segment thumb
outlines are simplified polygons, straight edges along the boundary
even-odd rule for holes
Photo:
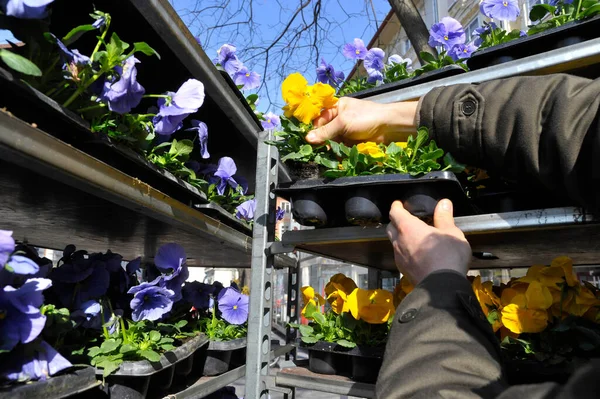
[[[454,222],[453,213],[453,206],[452,202],[448,199],[443,199],[437,203],[434,213],[434,226],[439,229],[444,230],[456,227]]]
[[[321,144],[328,140],[331,140],[342,134],[344,127],[341,119],[336,117],[330,122],[318,128],[313,130],[307,134],[306,139],[308,143],[315,144]]]

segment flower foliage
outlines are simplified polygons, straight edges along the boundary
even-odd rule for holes
[[[249,311],[249,296],[245,293],[240,292],[236,284],[232,283],[230,287],[224,288],[220,282],[214,282],[211,289],[203,284],[201,287],[203,299],[202,303],[203,307],[197,307],[198,315],[198,329],[209,337],[212,341],[226,341],[245,337],[247,333],[247,323]]]

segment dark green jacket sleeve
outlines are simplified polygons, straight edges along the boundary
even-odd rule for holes
[[[464,163],[481,167],[489,171],[526,184],[540,184],[560,195],[567,195],[581,204],[600,210],[600,79],[593,80],[562,74],[535,77],[516,77],[475,84],[465,84],[436,88],[421,99],[419,114],[419,124],[429,128],[431,137],[442,148]]]
[[[442,270],[427,276],[402,302],[397,308],[376,387],[377,399],[417,398],[485,398],[508,399],[520,398],[537,399],[590,399],[600,397],[600,360],[594,360],[577,370],[564,386],[551,382],[539,384],[508,386],[501,365],[498,341],[486,319],[467,279],[456,271]]]

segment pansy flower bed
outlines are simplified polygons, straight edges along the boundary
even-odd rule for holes
[[[34,10],[21,1],[8,2],[0,6],[0,12],[6,15],[0,22],[2,28],[10,29],[16,37],[25,42],[25,46],[3,49],[0,58],[12,72],[1,71],[12,91],[17,89],[26,101],[12,103],[18,115],[30,119],[33,115],[26,116],[31,102],[44,111],[34,117],[50,132],[66,139],[66,130],[56,123],[56,117],[75,129],[69,139],[86,151],[152,183],[157,182],[159,187],[169,193],[173,181],[185,186],[174,191],[174,196],[202,203],[215,202],[235,218],[236,207],[250,198],[246,180],[238,174],[237,179],[240,183],[223,186],[224,181],[231,183],[237,168],[231,157],[220,158],[230,160],[225,177],[208,172],[210,165],[203,163],[210,158],[209,132],[215,124],[196,119],[205,102],[204,85],[200,81],[182,76],[176,87],[164,87],[155,81],[149,83],[150,90],[143,80],[145,64],[154,69],[160,61],[158,52],[145,42],[125,42],[115,30],[124,28],[118,20],[122,17],[96,10],[80,25],[59,36],[52,33],[53,9],[64,7],[64,0],[46,1]],[[250,88],[254,83],[244,80],[245,74],[237,80]],[[30,87],[18,85],[17,76],[22,77]],[[156,169],[162,172],[152,174]]]

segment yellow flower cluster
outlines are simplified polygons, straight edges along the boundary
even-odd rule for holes
[[[321,114],[322,110],[334,107],[338,100],[335,96],[335,90],[332,86],[321,83],[317,83],[313,85],[309,85],[306,79],[299,73],[293,73],[286,78],[282,85],[282,95],[286,105],[283,109],[286,117],[294,116],[303,123],[307,124],[311,122]]]
[[[324,298],[320,294],[316,293],[314,289],[310,286],[301,286],[301,291],[303,298],[303,307],[301,313],[303,315],[305,314],[306,310],[309,305],[315,306],[323,306],[325,302]]]
[[[590,284],[580,284],[573,270],[573,261],[567,257],[560,257],[553,260],[550,266],[536,265],[529,268],[525,277],[511,280],[508,284],[501,287],[493,287],[491,282],[482,283],[479,276],[473,280],[472,287],[485,315],[495,331],[500,331],[501,338],[508,336],[515,337],[522,333],[538,333],[544,331],[554,319],[563,319],[570,315],[574,316],[583,317],[596,322],[600,322],[600,318],[598,314],[600,306],[600,292]]]
[[[388,322],[395,312],[394,297],[392,293],[388,291],[380,289],[372,290],[359,289],[353,280],[342,274],[338,273],[332,277],[325,288],[326,301],[330,304],[332,310],[337,314],[349,312],[357,320],[363,320],[368,323],[373,324],[382,324]],[[322,296],[315,294],[313,287],[301,287],[304,303],[302,314],[304,315],[306,308],[309,304],[316,305],[317,301],[321,305],[325,302]]]

